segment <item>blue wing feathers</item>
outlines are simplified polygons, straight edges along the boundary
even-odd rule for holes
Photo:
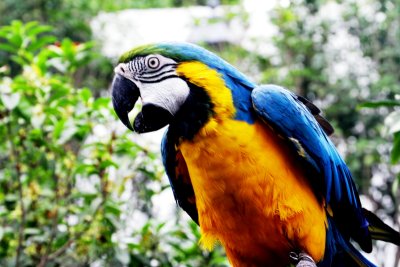
[[[299,142],[308,155],[308,159],[313,165],[316,164],[322,172],[321,176],[325,178],[326,190],[325,198],[327,203],[331,202],[332,192],[332,181],[334,184],[335,189],[333,202],[340,202],[342,199],[341,184],[344,183],[348,184],[348,180],[352,178],[345,164],[339,155],[334,146],[320,127],[310,112],[300,102],[296,101],[296,95],[278,86],[270,85],[269,86],[259,87],[254,89],[252,95],[253,104],[256,111],[266,122],[281,130],[286,137],[295,139]],[[345,195],[352,204],[353,204],[354,194],[349,192]],[[346,187],[353,192],[351,186]],[[358,204],[354,203],[357,207]]]
[[[179,206],[198,224],[198,214],[196,205],[195,201],[194,192],[190,179],[186,164],[183,158],[178,156],[180,152],[177,151],[175,147],[175,142],[172,141],[175,139],[172,133],[167,129],[162,140],[161,147],[162,158],[163,164],[171,186],[176,201]]]
[[[312,116],[304,107],[295,102],[294,97],[290,92],[276,86],[269,86],[267,87],[258,87],[253,90],[252,97],[254,108],[264,121],[280,131],[284,136],[298,141],[306,152],[307,160],[310,164],[318,166],[318,171],[323,172],[326,177],[325,199],[329,200],[331,184],[331,170],[326,172],[330,164],[329,157],[326,152],[321,153],[324,149],[324,143],[316,141],[323,136],[321,129],[314,123]]]
[[[347,166],[326,134],[312,114],[313,110],[317,113],[316,109],[311,110],[304,105],[304,100],[299,99],[295,94],[281,87],[274,85],[266,85],[257,87],[253,90],[252,95],[253,106],[258,116],[291,142],[300,143],[300,149],[302,149],[307,153],[302,153],[309,164],[314,167],[320,181],[310,181],[321,183],[326,205],[332,206],[333,214],[333,220],[335,225],[335,229],[339,229],[337,233],[343,241],[334,239],[351,255],[360,256],[355,254],[354,250],[348,240],[352,238],[359,243],[362,248],[367,251],[371,250],[371,239],[367,230],[368,223],[363,214],[358,194],[350,172]],[[327,243],[327,249],[335,247]],[[293,145],[298,149],[298,144]],[[366,264],[364,266],[374,266]]]
[[[177,198],[175,190],[174,185],[171,180],[175,177],[175,162],[174,164],[175,159],[174,150],[171,146],[170,142],[167,137],[168,129],[164,134],[163,139],[162,137],[161,147],[162,161],[167,175],[169,179],[170,183],[174,196],[177,202]]]

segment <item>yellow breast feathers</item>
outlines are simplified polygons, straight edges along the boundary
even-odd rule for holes
[[[252,255],[256,258],[268,262],[268,258],[277,258],[275,254],[282,254],[283,259],[288,259],[288,254],[293,247],[302,248],[318,261],[323,257],[325,245],[325,236],[327,224],[323,203],[318,202],[309,185],[301,166],[293,159],[291,152],[284,143],[274,132],[264,125],[257,123],[253,125],[240,121],[230,120],[219,123],[218,130],[209,135],[198,135],[193,142],[185,141],[179,147],[187,164],[196,198],[196,202],[202,234],[202,245],[210,250],[217,239],[223,244],[227,251],[228,255]],[[272,251],[275,256],[268,255],[268,251]],[[278,247],[283,251],[275,251]]]

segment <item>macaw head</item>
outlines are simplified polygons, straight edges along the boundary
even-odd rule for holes
[[[185,43],[163,43],[138,47],[122,55],[118,64],[115,69],[115,75],[112,86],[112,100],[115,111],[122,122],[130,129],[140,133],[155,131],[169,124],[174,124],[182,131],[182,135],[191,136],[210,120],[216,120],[228,117],[246,120],[251,119],[248,111],[251,107],[250,92],[254,86],[248,79],[229,64],[209,51],[194,45]],[[143,107],[134,120],[133,126],[129,119],[128,114],[134,107],[140,97]]]

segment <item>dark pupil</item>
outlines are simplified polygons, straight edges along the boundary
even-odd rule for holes
[[[151,61],[150,59],[150,66],[154,66],[153,67],[156,65],[156,60],[152,59]]]

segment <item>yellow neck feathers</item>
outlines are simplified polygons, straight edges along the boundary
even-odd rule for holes
[[[226,87],[225,83],[220,73],[204,64],[200,62],[191,61],[193,62],[184,62],[178,65],[176,71],[179,75],[185,77],[190,82],[204,89],[209,96],[214,107],[215,116],[203,127],[200,133],[207,135],[215,131],[217,124],[227,118],[233,118],[235,114],[235,109],[232,96],[230,89]]]

